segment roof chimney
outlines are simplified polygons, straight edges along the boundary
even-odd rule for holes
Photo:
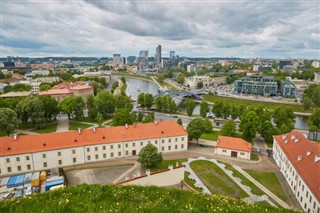
[[[127,130],[128,128],[128,124],[126,122],[125,127]]]
[[[295,135],[291,135],[291,139],[294,140],[295,139]]]
[[[297,158],[297,162],[298,161],[302,160],[302,156],[299,155]]]
[[[320,155],[318,154],[319,155],[315,155],[315,158],[314,163],[318,162],[320,159]]]
[[[15,142],[17,139],[17,133],[14,133],[13,137]]]
[[[133,127],[136,128],[136,123],[134,123]]]
[[[309,156],[312,152],[311,151],[307,151],[307,156]]]
[[[285,140],[285,144],[288,143],[288,140]]]
[[[81,128],[78,128],[78,134],[81,134]]]
[[[282,135],[282,140],[286,139],[287,137],[287,135]]]
[[[96,130],[96,127],[93,127],[93,131],[95,134]]]
[[[159,123],[156,121],[154,121],[155,125],[157,125]]]
[[[300,140],[297,138],[293,141],[296,143]]]

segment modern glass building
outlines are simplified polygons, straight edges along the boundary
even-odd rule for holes
[[[265,96],[276,95],[278,90],[278,86],[276,81],[275,81],[274,77],[270,76],[246,76],[244,77],[239,79],[234,82],[235,90],[237,93],[248,94],[261,95]]]

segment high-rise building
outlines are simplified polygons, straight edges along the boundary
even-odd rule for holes
[[[113,63],[111,64],[116,65],[120,65],[121,63],[121,54],[113,54]]]
[[[148,50],[141,50],[139,54],[139,59],[138,61],[139,65],[139,69],[144,69],[148,68],[149,61],[148,60]]]
[[[170,59],[175,59],[175,51],[170,51]]]
[[[162,66],[161,65],[161,45],[159,45],[156,47],[155,58],[155,65],[158,67]]]

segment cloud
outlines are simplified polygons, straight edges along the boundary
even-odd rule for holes
[[[230,56],[245,57],[261,56],[270,57],[293,57],[320,58],[319,48],[320,24],[320,2],[289,2],[239,1],[206,1],[198,2],[176,1],[86,1],[80,0],[78,1],[49,1],[3,2],[1,10],[2,17],[1,34],[2,39],[3,55],[19,55],[32,56],[55,55],[68,56],[72,55],[87,56],[110,56],[114,53],[120,53],[124,55],[137,55],[140,50],[147,49],[152,56],[156,46],[161,43],[164,53],[174,49],[177,54],[198,57]]]

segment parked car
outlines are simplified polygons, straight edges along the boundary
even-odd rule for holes
[[[31,195],[32,193],[32,189],[30,185],[29,187],[27,187],[26,191],[26,195]]]
[[[40,187],[38,186],[37,185],[34,189],[35,194],[36,193],[39,193],[40,191]]]
[[[172,118],[178,118],[178,116],[177,115],[173,115]]]

